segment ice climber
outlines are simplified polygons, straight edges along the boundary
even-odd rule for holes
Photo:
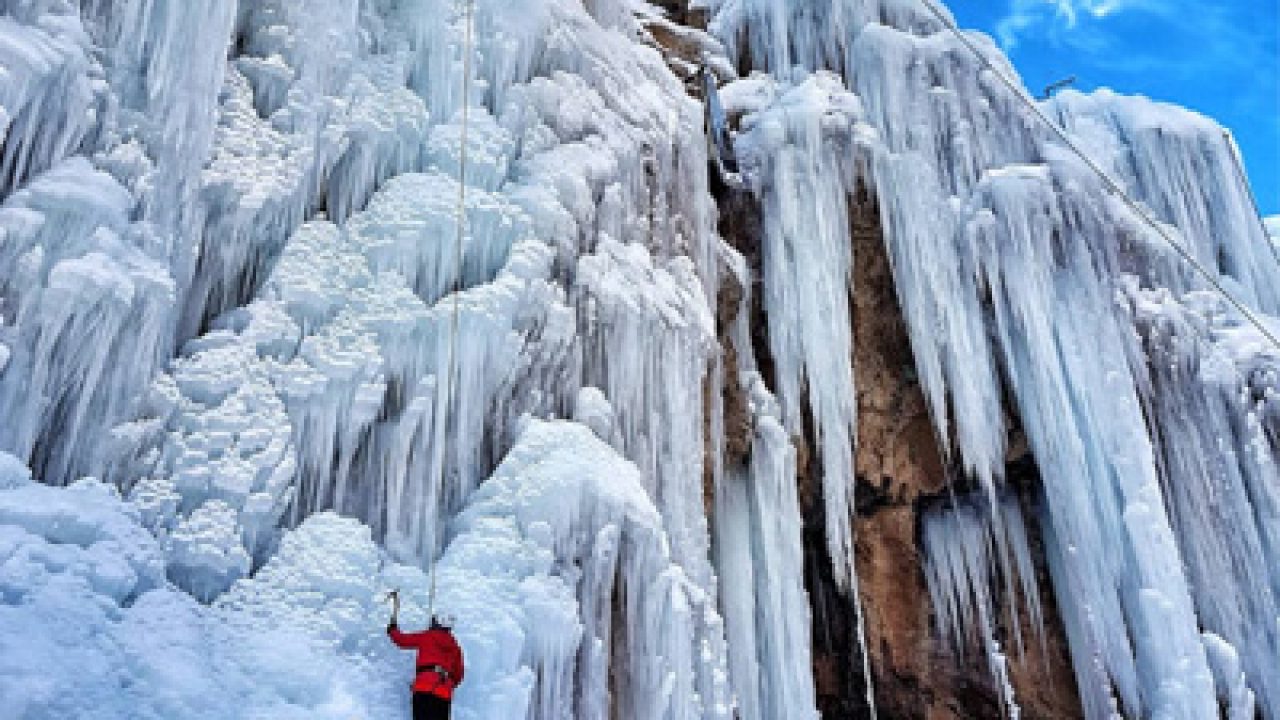
[[[453,693],[464,677],[464,667],[462,651],[451,630],[452,622],[448,616],[433,615],[429,629],[421,632],[402,632],[398,626],[399,596],[394,590],[390,595],[393,605],[387,633],[391,641],[399,648],[417,650],[415,679],[412,684],[413,720],[449,720]]]

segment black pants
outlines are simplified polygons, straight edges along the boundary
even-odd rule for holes
[[[449,720],[450,714],[451,702],[429,693],[418,692],[413,694],[412,704],[414,720]]]

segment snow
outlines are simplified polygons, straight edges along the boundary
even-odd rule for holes
[[[60,489],[32,483],[0,490],[0,551],[7,558],[0,579],[0,697],[15,717],[163,718],[405,717],[398,680],[409,673],[381,634],[386,611],[378,596],[384,562],[366,527],[332,515],[317,515],[284,539],[280,551],[255,579],[238,584],[214,606],[204,605],[164,581],[164,556],[155,537],[140,525],[138,514],[110,487],[88,479]]]

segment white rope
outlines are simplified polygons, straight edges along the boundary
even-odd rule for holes
[[[1234,297],[1221,283],[1215,274],[1208,270],[1185,248],[1179,243],[1133,199],[1126,193],[1122,186],[1085,153],[1064,130],[1045,114],[1041,108],[1029,99],[1013,80],[1008,77],[987,58],[946,14],[940,10],[932,0],[920,0],[924,6],[971,51],[986,68],[990,71],[1039,117],[1057,136],[1063,143],[1101,178],[1108,189],[1118,196],[1135,214],[1150,226],[1209,283],[1211,287],[1226,299],[1280,351],[1280,341],[1243,302]]]
[[[444,397],[444,417],[437,418],[436,422],[445,422],[456,385],[457,363],[456,347],[459,330],[460,295],[462,290],[463,246],[465,231],[467,181],[469,110],[470,102],[473,46],[474,0],[465,0],[465,29],[459,158],[458,196],[456,214],[456,231],[454,247],[454,278],[452,292],[452,306],[448,347],[446,376],[443,389]],[[428,601],[429,616],[434,618],[434,607],[436,591],[437,542],[439,535],[438,530],[433,532],[430,569],[430,587]],[[441,451],[441,462],[437,464],[436,487],[442,491],[444,483],[444,469],[446,454],[442,447]]]
[[[1266,240],[1278,262],[1280,262],[1280,250],[1275,243],[1271,242],[1269,231],[1257,202],[1256,195],[1248,181],[1243,162],[1238,146],[1229,130],[1223,129],[1224,141],[1227,145],[1232,158],[1237,178],[1241,185],[1248,189],[1248,195],[1252,209],[1262,232],[1262,236]]]

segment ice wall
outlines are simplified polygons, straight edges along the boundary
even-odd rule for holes
[[[913,352],[946,461],[977,489],[927,521],[923,537],[941,636],[977,640],[1013,713],[1006,663],[1021,641],[998,633],[1000,597],[1034,599],[1026,535],[1005,488],[1006,415],[1018,418],[1042,474],[1043,536],[1087,714],[1180,717],[1279,715],[1276,356],[1199,279],[916,0],[709,0],[711,38],[687,27],[666,40],[715,70],[742,183],[761,207],[760,283],[715,234],[703,110],[632,13],[658,11],[619,0],[476,0],[470,59],[462,3],[421,0],[190,1],[0,0],[0,443],[47,484],[66,485],[92,473],[124,491],[124,500],[99,483],[2,491],[0,529],[33,569],[3,600],[16,623],[40,626],[40,648],[75,648],[58,618],[80,618],[112,640],[100,661],[50,649],[23,678],[119,665],[170,694],[127,696],[156,716],[198,715],[200,695],[241,693],[251,677],[271,678],[252,703],[261,717],[394,715],[400,686],[384,679],[405,666],[380,644],[374,588],[393,582],[425,593],[426,575],[382,556],[423,567],[443,549],[441,598],[472,619],[462,631],[478,668],[459,700],[460,715],[492,718],[498,703],[536,717],[630,715],[815,718],[793,439],[804,435],[820,466],[828,551],[839,583],[857,600],[853,529],[855,409],[848,197],[863,187],[875,194]],[[1233,169],[1235,146],[1212,121],[1144,99],[1065,93],[1043,107],[1238,296],[1265,315],[1280,311],[1280,268]],[[99,685],[58,705],[42,684],[27,693],[5,684],[4,698],[65,716],[106,701]],[[473,69],[461,267],[455,267],[464,65]],[[748,448],[725,459],[725,390],[748,397]],[[200,669],[230,679],[218,686],[164,669],[212,636],[220,647]],[[749,294],[730,328],[716,328],[724,274]],[[323,688],[320,675],[349,673],[370,690]],[[8,601],[77,589],[43,609]],[[972,37],[993,64],[1012,73],[993,43]],[[765,327],[751,327],[749,292],[759,292]],[[88,534],[64,538],[46,511]],[[130,644],[155,632],[176,649]],[[259,663],[251,650],[275,643],[284,650]],[[310,675],[297,670],[301,656],[324,658]],[[731,345],[736,377],[720,354]]]
[[[1256,493],[1229,513],[1244,525],[1225,541],[1208,522],[1179,520],[1195,502],[1177,496],[1209,491],[1204,469],[1163,460],[1160,447],[1191,444],[1194,433],[1151,416],[1169,390],[1153,387],[1146,367],[1164,361],[1143,345],[1144,328],[1125,310],[1128,288],[1165,288],[1186,305],[1204,282],[1037,119],[1032,110],[918,2],[789,3],[745,0],[713,3],[713,25],[743,72],[758,72],[721,90],[740,115],[737,153],[764,206],[764,226],[783,228],[794,213],[769,201],[779,195],[800,198],[810,224],[826,217],[824,195],[773,171],[769,162],[805,144],[781,140],[783,151],[758,151],[809,116],[822,118],[831,133],[858,133],[865,139],[843,181],[846,193],[859,179],[875,189],[900,300],[923,388],[943,447],[997,508],[1006,454],[1005,405],[1020,417],[1042,475],[1048,551],[1087,715],[1104,718],[1117,710],[1143,716],[1202,717],[1215,715],[1218,698],[1238,697],[1236,679],[1216,688],[1200,630],[1212,632],[1216,668],[1224,643],[1249,668],[1247,645],[1267,645],[1276,615],[1253,598],[1225,599],[1197,591],[1247,571],[1220,558],[1249,558],[1257,523],[1269,524],[1270,495]],[[1280,271],[1233,167],[1235,148],[1219,126],[1183,110],[1103,92],[1087,98],[1069,92],[1044,108],[1238,297],[1263,313],[1274,313]],[[798,328],[815,312],[838,316],[844,303],[795,303],[786,274],[769,271],[769,253],[789,249],[787,233],[766,233],[764,289],[783,402],[795,355],[779,349],[775,327]],[[799,235],[824,269],[846,267],[847,228],[811,224]],[[969,524],[958,519],[927,545],[935,569],[954,551],[972,559]],[[1249,427],[1251,408],[1218,406],[1198,426]],[[832,474],[831,448],[822,445],[829,516],[849,508],[827,485],[851,485],[849,474]],[[962,601],[982,635],[990,635],[988,601],[980,592]],[[1261,699],[1275,674],[1259,662],[1243,673]],[[969,38],[998,70],[1013,77],[1010,66],[986,37]],[[1206,449],[1211,462],[1235,464],[1244,453],[1221,441]],[[825,324],[821,330],[843,375],[849,353]],[[789,272],[814,272],[804,256],[793,250],[777,257]],[[1265,573],[1236,581],[1269,601]],[[1273,460],[1277,451],[1273,431],[1267,442],[1248,447]],[[814,411],[815,438],[823,444],[829,425]],[[1196,561],[1194,555],[1225,544],[1217,560]],[[1230,627],[1250,627],[1250,638],[1232,642]],[[1185,343],[1206,335],[1202,327],[1187,327]],[[831,545],[835,562],[850,559],[836,540]],[[1275,648],[1256,651],[1275,667]],[[936,580],[960,596],[966,585]],[[995,554],[1007,577],[1018,569]],[[847,287],[837,286],[827,297],[842,299]],[[1254,345],[1255,363],[1271,351]],[[818,176],[833,183],[834,168]]]
[[[120,404],[84,412],[115,427],[108,436],[69,432],[95,441],[94,453],[46,451],[102,471],[122,487],[164,553],[167,579],[208,603],[233,597],[246,575],[273,587],[284,579],[265,576],[282,551],[281,530],[328,508],[360,518],[398,559],[425,565],[450,540],[447,524],[511,449],[522,415],[570,415],[583,388],[598,387],[611,419],[609,441],[640,469],[629,471],[660,513],[647,518],[644,541],[624,538],[622,566],[639,579],[613,586],[612,570],[589,600],[597,634],[617,629],[606,655],[561,656],[543,637],[509,638],[527,666],[558,669],[583,687],[587,711],[605,713],[607,692],[632,704],[665,696],[670,717],[722,717],[733,707],[704,500],[704,387],[715,346],[711,313],[718,259],[700,109],[654,51],[623,39],[637,26],[622,4],[543,3],[518,12],[506,3],[477,2],[461,268],[452,263],[458,217],[464,17],[462,3],[322,2],[248,4],[225,16],[225,4],[200,5],[214,16],[176,13],[170,3],[86,4],[79,19],[105,47],[106,96],[116,112],[98,139],[105,149],[76,170],[120,187],[106,219],[130,227],[165,290],[144,339],[126,304],[115,332],[158,360],[178,348],[162,373],[138,362],[116,368]],[[563,688],[546,686],[534,716],[560,716]],[[629,653],[635,670],[610,681],[603,663],[616,653]],[[61,423],[23,425],[33,447]],[[25,352],[48,358],[59,352],[18,346],[10,366],[26,368]],[[172,57],[187,45],[201,60],[180,65]],[[458,376],[448,379],[448,356],[456,351]],[[85,362],[105,362],[111,354],[84,353]],[[208,56],[231,58],[209,73]],[[615,620],[613,597],[625,599]]]

